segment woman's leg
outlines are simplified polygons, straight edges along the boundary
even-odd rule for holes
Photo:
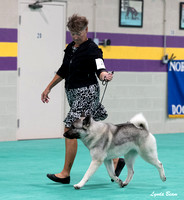
[[[70,172],[76,155],[77,151],[77,140],[75,139],[66,139],[65,137],[65,162],[63,170],[59,173],[58,174],[54,174],[59,178],[65,178],[69,176],[70,176]],[[69,130],[68,128],[65,128],[65,132]]]

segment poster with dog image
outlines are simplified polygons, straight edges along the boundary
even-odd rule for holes
[[[180,29],[184,29],[184,3],[180,3]]]
[[[142,27],[143,23],[143,0],[120,0],[119,20],[119,26],[134,27]]]

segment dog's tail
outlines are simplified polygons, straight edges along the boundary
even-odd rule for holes
[[[140,113],[136,115],[129,121],[132,123],[136,126],[140,128],[144,128],[148,131],[149,130],[148,123],[142,113]]]

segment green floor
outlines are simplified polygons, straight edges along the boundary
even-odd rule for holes
[[[93,199],[104,199],[141,200],[147,200],[151,199],[162,200],[184,200],[184,134],[164,134],[162,135],[155,135],[157,140],[159,159],[163,162],[167,179],[167,180],[164,184],[160,179],[157,170],[152,166],[144,162],[139,156],[136,160],[134,170],[135,172],[134,177],[130,184],[125,188],[121,188],[115,183],[111,183],[110,179],[107,174],[105,167],[102,165],[86,185],[80,190],[75,190],[73,187],[74,184],[80,181],[88,167],[91,159],[88,151],[84,145],[79,140],[79,147],[77,155],[71,174],[71,184],[67,185],[58,184],[50,181],[46,176],[47,173],[56,173],[60,171],[63,166],[64,156],[64,139],[37,140],[8,142],[0,142],[0,200],[57,200],[67,199],[71,200],[76,199],[82,200]],[[125,169],[121,175],[121,179],[125,179],[127,170]]]

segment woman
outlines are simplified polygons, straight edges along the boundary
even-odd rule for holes
[[[105,109],[99,102],[99,91],[100,91],[98,83],[96,76],[101,80],[111,81],[113,77],[112,74],[107,72],[103,61],[102,52],[98,47],[92,40],[87,38],[88,26],[88,21],[85,17],[74,14],[74,15],[70,17],[67,26],[70,32],[73,42],[70,43],[65,50],[65,53],[62,65],[61,66],[53,79],[42,94],[40,99],[44,102],[48,103],[49,99],[48,95],[53,87],[65,78],[65,89],[69,105],[70,105],[70,110],[66,117],[64,121],[65,125],[65,132],[70,128],[73,122],[77,119],[79,119],[82,113],[89,114],[96,120],[103,120],[107,117],[107,113]],[[56,182],[60,182],[64,184],[70,183],[70,172],[76,155],[77,149],[77,140],[73,140],[65,139],[65,145],[66,149],[65,156],[65,162],[64,167],[61,173],[55,174],[47,174],[47,177]],[[117,174],[121,172],[121,171],[124,166],[124,159],[114,159],[114,163]]]

